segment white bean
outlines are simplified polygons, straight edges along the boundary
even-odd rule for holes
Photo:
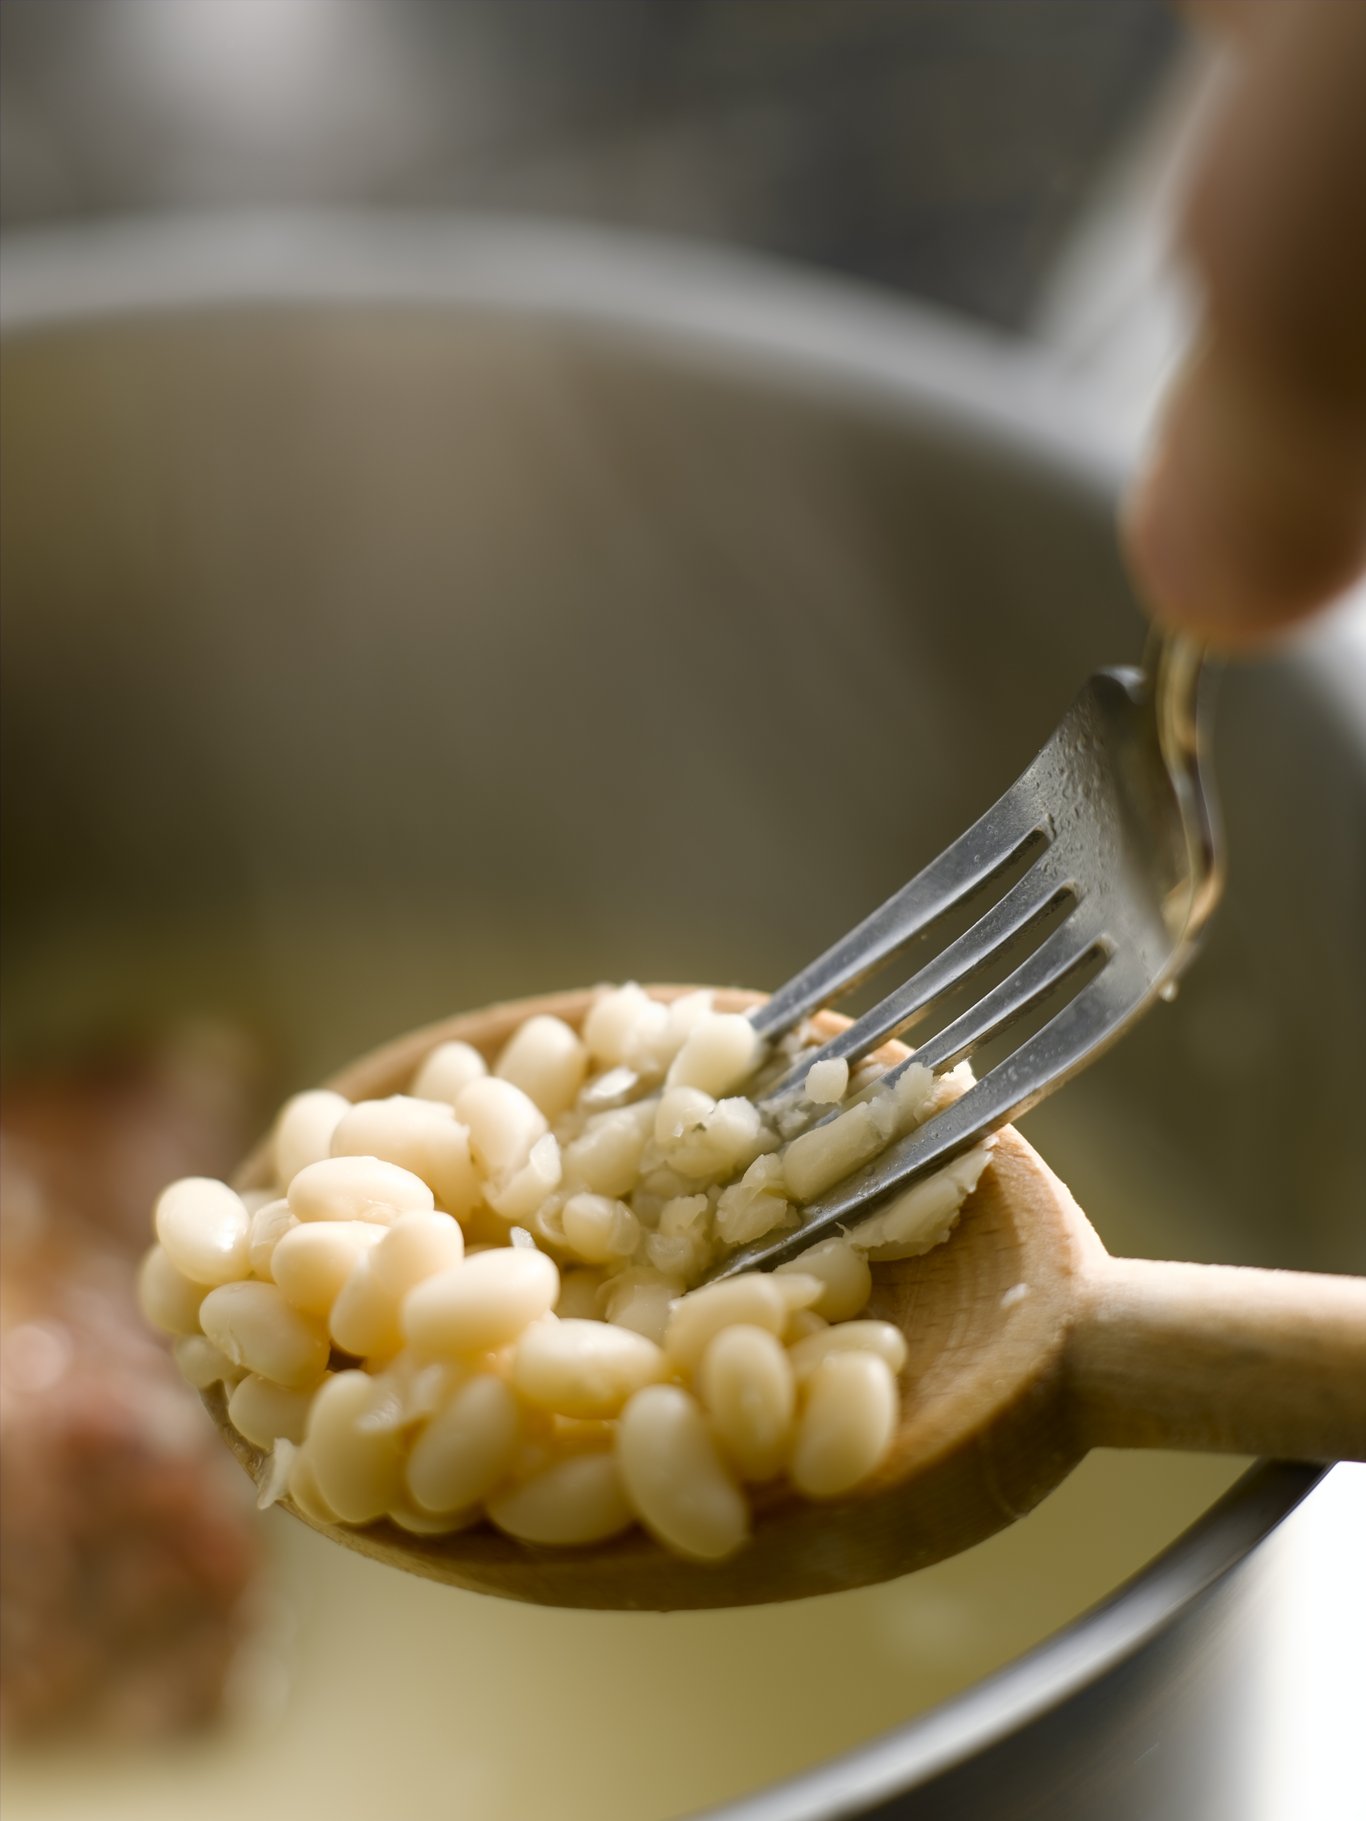
[[[533,1101],[514,1084],[491,1076],[471,1081],[462,1091],[456,1104],[457,1117],[467,1125],[475,1164],[483,1175],[497,1179],[507,1178],[527,1162],[533,1145],[549,1130],[545,1118]]]
[[[370,1267],[377,1280],[388,1289],[397,1302],[420,1283],[461,1263],[464,1256],[464,1235],[458,1223],[448,1214],[439,1211],[410,1213],[400,1216],[382,1238],[370,1258]]]
[[[224,1285],[209,1291],[199,1309],[202,1330],[232,1363],[284,1385],[301,1388],[317,1384],[326,1369],[329,1355],[327,1337],[319,1324],[292,1308],[276,1285],[249,1281]]]
[[[565,1238],[562,1221],[563,1199],[558,1195],[551,1195],[525,1225],[524,1230],[529,1231],[534,1242],[553,1257],[568,1250]],[[511,1243],[511,1234],[506,1232],[502,1236],[507,1243]]]
[[[856,1351],[873,1353],[883,1360],[894,1374],[902,1372],[907,1358],[907,1346],[903,1333],[891,1323],[875,1320],[857,1320],[821,1328],[804,1336],[795,1338],[790,1342],[789,1357],[799,1383],[804,1383],[822,1360],[834,1353]]]
[[[241,1372],[203,1334],[193,1334],[177,1340],[173,1349],[176,1362],[185,1381],[196,1389],[204,1390],[216,1383],[223,1383],[230,1388],[238,1382]]]
[[[648,1263],[664,1276],[690,1282],[700,1276],[711,1256],[712,1209],[707,1196],[699,1194],[672,1197],[659,1209],[655,1230],[644,1235],[644,1252]]]
[[[359,1358],[384,1361],[399,1351],[404,1343],[400,1317],[401,1301],[373,1271],[371,1254],[360,1261],[345,1283],[332,1307],[329,1318],[329,1331],[332,1339],[340,1349]]]
[[[379,1158],[408,1170],[428,1184],[443,1208],[456,1216],[470,1212],[480,1199],[480,1183],[472,1157],[469,1130],[456,1119],[453,1109],[423,1099],[398,1095],[359,1103],[348,1110],[337,1125],[330,1142],[333,1157],[366,1156]]]
[[[396,1431],[412,1429],[431,1419],[469,1375],[466,1367],[448,1362],[423,1361],[405,1349],[392,1356],[382,1371],[375,1374],[376,1382],[384,1388],[384,1396],[365,1418],[366,1427],[387,1427]]]
[[[190,1280],[211,1287],[246,1278],[251,1270],[248,1241],[251,1218],[241,1199],[226,1183],[196,1176],[172,1183],[158,1198],[154,1219],[157,1236],[174,1266]]]
[[[947,1099],[955,1098],[973,1083],[971,1064],[964,1062],[944,1076],[937,1077],[923,1064],[912,1062],[903,1066],[892,1087],[901,1129],[909,1130],[919,1123],[943,1093]]]
[[[685,1390],[673,1385],[653,1385],[639,1391],[625,1408],[619,1424],[617,1453],[627,1499],[655,1538],[679,1553],[698,1560],[720,1560],[734,1553],[749,1537],[748,1503],[725,1467],[700,1406]]]
[[[733,1092],[753,1073],[758,1061],[762,1045],[749,1019],[742,1014],[709,1012],[694,1025],[670,1065],[666,1079],[669,1087],[688,1086],[699,1088],[718,1098]]]
[[[140,1309],[147,1322],[164,1334],[190,1336],[199,1333],[199,1310],[207,1291],[203,1284],[193,1282],[177,1269],[162,1246],[154,1244],[144,1256],[138,1271],[137,1292]]]
[[[671,1236],[686,1236],[705,1239],[709,1222],[710,1204],[707,1195],[699,1193],[669,1197],[659,1209],[656,1231]]]
[[[288,1496],[298,1511],[312,1522],[326,1526],[336,1525],[337,1515],[323,1499],[311,1465],[304,1450],[300,1447],[295,1452],[290,1464],[287,1485]]]
[[[273,1137],[273,1155],[276,1180],[286,1187],[299,1170],[329,1156],[332,1136],[341,1118],[348,1110],[350,1102],[342,1095],[325,1088],[298,1093],[285,1103],[277,1119]]]
[[[792,1370],[781,1342],[767,1330],[743,1324],[725,1328],[710,1341],[697,1372],[697,1389],[726,1457],[743,1479],[760,1482],[772,1479],[782,1470],[792,1444],[796,1393]]]
[[[888,1141],[871,1104],[865,1102],[854,1105],[828,1122],[794,1138],[782,1154],[786,1186],[792,1198],[802,1203],[813,1198],[880,1152]]]
[[[509,1471],[522,1438],[522,1420],[516,1396],[503,1380],[484,1372],[466,1380],[431,1419],[414,1443],[406,1466],[406,1485],[412,1499],[423,1511],[457,1513],[484,1500],[497,1487]]]
[[[313,1391],[287,1388],[255,1374],[248,1374],[234,1387],[228,1402],[228,1417],[240,1435],[257,1447],[268,1450],[280,1437],[298,1445],[304,1438]]]
[[[287,1199],[291,1210],[300,1221],[358,1219],[390,1224],[402,1212],[431,1210],[436,1202],[431,1188],[416,1174],[397,1165],[372,1156],[331,1157],[301,1169],[289,1186]]]
[[[841,1497],[871,1475],[888,1455],[895,1433],[898,1413],[897,1387],[888,1363],[873,1353],[851,1351],[829,1353],[814,1369],[807,1384],[789,1469],[793,1485],[809,1499]]]
[[[710,1248],[705,1236],[694,1234],[671,1235],[656,1232],[645,1235],[644,1254],[647,1264],[663,1275],[677,1277],[685,1283],[695,1282],[702,1274],[708,1261]]]
[[[470,1082],[487,1074],[487,1066],[481,1054],[470,1045],[461,1041],[449,1041],[434,1048],[421,1065],[412,1083],[410,1091],[413,1096],[453,1106],[461,1092]]]
[[[848,1088],[849,1076],[849,1064],[844,1058],[828,1058],[812,1064],[807,1073],[803,1089],[804,1097],[813,1104],[834,1104],[842,1100]]]
[[[589,1120],[582,1134],[563,1147],[565,1181],[571,1186],[613,1197],[623,1196],[635,1187],[647,1138],[651,1110],[647,1102],[644,1107],[629,1107],[595,1116]]]
[[[964,1201],[975,1188],[989,1160],[995,1138],[988,1138],[959,1156],[930,1177],[904,1191],[851,1235],[857,1245],[877,1258],[892,1259],[920,1255],[943,1241],[956,1223]]]
[[[524,1330],[514,1352],[511,1373],[513,1386],[528,1401],[546,1410],[577,1418],[608,1418],[616,1416],[636,1390],[665,1378],[667,1370],[662,1350],[651,1341],[626,1328],[598,1321],[569,1319],[533,1324]]]
[[[691,1033],[700,1023],[714,1012],[714,992],[703,987],[681,995],[670,1002],[667,1007],[668,1042],[671,1046],[671,1054],[676,1054]]]
[[[655,1109],[653,1121],[654,1142],[669,1152],[694,1130],[700,1129],[715,1110],[716,1100],[712,1095],[691,1084],[678,1084],[670,1087],[661,1095]]]
[[[785,1331],[785,1338],[790,1329],[793,1315],[816,1307],[826,1287],[821,1278],[794,1268],[789,1269],[780,1267],[772,1273],[773,1281],[789,1313],[788,1327]]]
[[[631,1030],[626,1062],[639,1073],[652,1076],[662,1074],[681,1045],[686,1032],[675,1023],[670,1007],[651,999]]]
[[[274,1248],[271,1261],[271,1276],[289,1303],[297,1309],[325,1320],[360,1259],[391,1230],[375,1223],[357,1220],[301,1222],[285,1233]]]
[[[660,1276],[652,1270],[633,1269],[608,1279],[603,1295],[603,1311],[608,1321],[638,1333],[662,1345],[668,1328],[672,1305],[684,1287],[679,1279]]]
[[[384,1392],[365,1371],[344,1371],[328,1379],[314,1397],[309,1414],[304,1447],[319,1492],[325,1504],[347,1523],[367,1523],[382,1517],[403,1495],[403,1452],[400,1438],[389,1429],[366,1427],[364,1420]]]
[[[487,1502],[488,1517],[500,1529],[522,1541],[542,1546],[584,1546],[619,1534],[634,1524],[634,1515],[623,1488],[618,1462],[610,1451],[575,1453],[502,1490]]]
[[[253,1274],[263,1280],[271,1279],[271,1263],[275,1247],[284,1234],[300,1224],[285,1198],[270,1199],[252,1213],[249,1237],[249,1258]]]
[[[617,988],[604,990],[592,1003],[584,1021],[583,1034],[590,1051],[597,1060],[608,1066],[622,1065],[630,1061],[637,1029],[659,1009],[639,985],[629,983]]]
[[[457,1268],[464,1256],[464,1234],[451,1215],[401,1215],[358,1271],[351,1276],[331,1312],[331,1338],[345,1351],[366,1358],[381,1358],[403,1347],[403,1301],[412,1289]]]
[[[485,1189],[485,1200],[504,1220],[521,1223],[529,1221],[559,1184],[562,1176],[562,1159],[559,1144],[552,1134],[545,1133],[533,1144],[526,1162],[496,1187]]]
[[[589,1263],[605,1263],[627,1259],[633,1254],[640,1237],[639,1222],[626,1204],[616,1198],[585,1192],[569,1196],[562,1209],[561,1222],[566,1246],[578,1257]]]
[[[826,1331],[830,1325],[826,1320],[812,1309],[807,1308],[796,1310],[790,1313],[783,1337],[785,1344],[790,1347],[814,1334]]]
[[[742,1097],[730,1097],[719,1100],[704,1116],[700,1124],[667,1148],[670,1168],[691,1179],[727,1177],[751,1164],[767,1141],[760,1112],[754,1103]]]
[[[553,1120],[572,1106],[583,1086],[588,1070],[588,1050],[578,1035],[564,1021],[550,1015],[537,1015],[524,1022],[508,1041],[495,1063],[495,1074],[522,1089],[546,1117]]]
[[[402,1326],[406,1337],[419,1351],[440,1357],[459,1357],[508,1345],[531,1322],[552,1311],[559,1289],[559,1273],[552,1259],[533,1249],[502,1247],[472,1255],[459,1267],[443,1272],[413,1289],[403,1303]]]
[[[834,1237],[811,1246],[788,1264],[777,1267],[775,1274],[794,1273],[819,1279],[822,1286],[821,1293],[814,1303],[815,1310],[830,1322],[844,1322],[856,1316],[865,1308],[872,1293],[872,1274],[866,1258],[845,1239]]]
[[[785,1331],[788,1306],[767,1275],[748,1273],[698,1289],[680,1299],[672,1309],[665,1339],[665,1351],[670,1365],[685,1372],[695,1371],[712,1337],[725,1327],[739,1323],[760,1327],[778,1337]]]
[[[582,1113],[588,1114],[626,1106],[634,1099],[640,1086],[640,1075],[634,1070],[620,1065],[593,1077],[586,1085],[580,1096],[578,1107]]]
[[[781,1161],[770,1153],[755,1159],[739,1183],[732,1183],[723,1190],[718,1200],[715,1223],[717,1236],[724,1245],[735,1247],[748,1244],[780,1227],[791,1224],[795,1217],[790,1203],[784,1193]]]

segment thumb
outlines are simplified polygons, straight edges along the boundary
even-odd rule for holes
[[[1205,296],[1205,338],[1171,390],[1156,434],[1149,469],[1126,510],[1124,532],[1136,579],[1158,617],[1227,644],[1253,640],[1319,607],[1348,586],[1366,559],[1366,39],[1366,5],[1325,0],[1253,8],[1258,30],[1244,34],[1242,75],[1199,165],[1183,223],[1183,241]]]
[[[1121,531],[1139,588],[1156,617],[1225,646],[1254,643],[1314,612],[1348,589],[1366,563],[1366,426],[1329,409],[1216,331],[1191,356],[1169,392],[1146,472],[1126,507]]]

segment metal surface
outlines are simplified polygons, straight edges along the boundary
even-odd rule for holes
[[[943,997],[1002,956],[1018,950],[1048,912],[1062,908],[1058,926],[981,999],[917,1046],[914,1057],[881,1078],[888,1089],[913,1065],[940,1075],[1024,1015],[1049,1007],[1047,1021],[957,1099],[805,1207],[800,1225],[737,1252],[710,1275],[717,1279],[786,1262],[823,1235],[854,1225],[1004,1124],[1026,1113],[1118,1039],[1184,973],[1217,897],[1221,872],[1214,842],[1211,786],[1202,778],[1197,708],[1201,653],[1182,638],[1155,639],[1149,672],[1107,670],[1090,679],[1034,762],[989,811],[886,903],[750,1015],[759,1035],[772,1042],[897,959],[947,913],[977,901],[1012,863],[1027,856],[1027,872],[969,929],[837,1037],[810,1052],[758,1097],[771,1112],[792,1096],[806,1070],[821,1060],[861,1061],[889,1038],[902,1036]],[[836,1108],[809,1129],[840,1117]]]
[[[1276,1466],[1249,1480],[1191,1531],[1165,1561],[1166,1576],[1141,1576],[1082,1624],[938,1712],[810,1776],[726,1809],[713,1821],[960,1821],[981,1816],[1000,1821],[1146,1821],[1166,1814],[1187,1821],[1299,1821],[1261,1806],[1258,1757],[1248,1750],[1248,1725],[1260,1712],[1256,1657],[1286,1564],[1279,1536],[1267,1550],[1266,1535],[1306,1491],[1300,1469]],[[916,1776],[906,1777],[908,1748],[915,1751]]]
[[[779,980],[905,874],[907,857],[949,844],[1063,707],[1058,686],[1142,639],[1110,531],[1117,468],[1105,440],[1036,364],[857,292],[708,256],[535,230],[305,221],[96,235],[6,248],[3,455],[6,1023],[16,1049],[94,1013],[84,953],[106,944],[95,1011],[107,1018],[218,1003],[312,1035],[287,1064],[302,1079],[446,1008],[612,975]],[[1182,997],[1033,1115],[1027,1126],[1116,1250],[1338,1270],[1362,1269],[1360,1113],[1366,1000],[1366,720],[1330,631],[1302,652],[1224,679],[1218,744],[1234,879]],[[1311,1469],[1262,1468],[1115,1599],[969,1695],[821,1770],[727,1812],[750,1821],[881,1813],[1073,1818],[1252,1814],[1241,1769],[1255,1741],[1237,1721],[1274,1577],[1262,1539],[1316,1481]],[[820,762],[796,779],[773,759],[814,733]],[[1332,999],[1320,992],[1320,956],[1336,967]]]
[[[574,0],[572,5],[511,5],[495,0],[63,0],[4,0],[0,12],[0,220],[6,228],[164,209],[343,204],[579,217],[758,248],[873,279],[1001,324],[1021,321],[1110,150],[1132,129],[1180,37],[1180,20],[1164,0],[1108,0],[1103,13],[1069,0],[921,0],[842,7],[820,0],[783,0],[760,11],[719,0]]]

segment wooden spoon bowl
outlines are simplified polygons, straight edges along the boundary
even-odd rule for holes
[[[384,1522],[360,1528],[319,1524],[284,1500],[298,1518],[348,1548],[419,1575],[503,1597],[562,1607],[663,1610],[755,1604],[843,1590],[895,1577],[970,1547],[1030,1511],[1095,1445],[1173,1447],[1312,1460],[1366,1457],[1366,1279],[1112,1259],[1062,1182],[1014,1129],[1006,1129],[949,1242],[918,1258],[876,1266],[871,1313],[898,1324],[908,1341],[900,1425],[889,1457],[877,1475],[845,1499],[814,1504],[775,1489],[755,1498],[754,1539],[734,1558],[712,1566],[678,1559],[640,1532],[588,1549],[532,1548],[485,1526],[424,1539]],[[461,1038],[491,1058],[525,1018],[544,1011],[581,1025],[592,993],[579,991],[488,1007],[406,1035],[351,1064],[329,1084],[354,1100],[403,1092],[424,1055],[438,1042]],[[220,1387],[204,1398],[225,1440],[255,1479],[265,1457],[231,1427]],[[262,1187],[271,1179],[264,1147],[246,1162],[238,1186]],[[718,993],[722,1009],[746,1009],[760,994]],[[821,1021],[832,1034],[845,1020],[825,1013]],[[688,989],[652,988],[662,998]]]

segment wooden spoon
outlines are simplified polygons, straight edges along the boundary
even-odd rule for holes
[[[419,1538],[385,1522],[358,1529],[303,1521],[349,1548],[413,1573],[508,1598],[562,1607],[665,1610],[753,1604],[842,1590],[891,1578],[963,1550],[1024,1515],[1096,1446],[1171,1448],[1320,1461],[1366,1458],[1366,1279],[1111,1258],[1062,1182],[1014,1129],[1006,1129],[949,1242],[916,1259],[877,1266],[871,1313],[898,1324],[908,1340],[901,1420],[891,1455],[876,1477],[842,1501],[816,1504],[776,1491],[756,1498],[754,1540],[735,1557],[715,1566],[679,1560],[640,1532],[586,1550],[531,1548],[484,1525],[445,1537]],[[329,1084],[356,1100],[405,1090],[420,1060],[435,1043],[463,1038],[491,1058],[521,1021],[541,1011],[581,1024],[592,994],[581,991],[494,1006],[407,1035],[356,1061]],[[255,1478],[265,1458],[232,1429],[218,1388],[204,1397],[225,1439]],[[243,1168],[240,1187],[265,1186],[270,1166],[262,1149]],[[747,1009],[760,995],[719,993],[722,1009]],[[652,988],[662,998],[688,989]],[[829,1033],[844,1021],[825,1013]]]

